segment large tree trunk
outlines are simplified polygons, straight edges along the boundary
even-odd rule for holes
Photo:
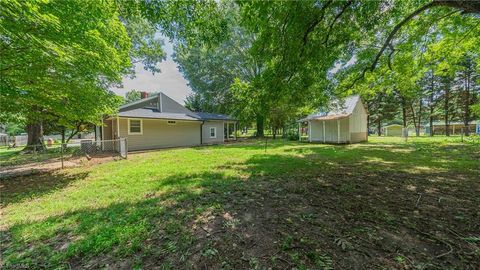
[[[65,142],[65,127],[62,127],[61,134],[61,139],[63,145]]]
[[[35,122],[31,122],[26,125],[27,135],[28,133],[27,145],[24,150],[25,151],[42,151],[46,148],[45,147],[43,139],[43,128],[42,123],[38,121],[33,121]]]
[[[407,111],[405,98],[402,97],[401,99],[402,107],[402,113],[403,127],[406,128],[407,126]]]
[[[256,136],[259,137],[264,137],[264,117],[260,115],[257,115],[256,120]]]
[[[412,118],[416,134],[417,138],[419,135],[419,133],[417,125],[415,110],[412,102],[410,105],[410,106],[412,114]]]
[[[416,136],[418,137],[420,136],[421,118],[422,109],[423,105],[421,97],[419,100],[419,109],[418,114],[416,113],[412,102],[412,104],[410,104],[410,106],[412,113],[412,118],[415,129]]]
[[[433,1],[434,5],[448,7],[454,8],[463,11],[461,12],[467,14],[470,13],[476,13],[476,14],[480,13],[480,2],[477,0],[435,0]]]
[[[417,137],[420,136],[421,122],[422,117],[423,105],[422,98],[420,98],[419,103],[419,110],[417,124],[418,126],[416,130],[416,135]]]

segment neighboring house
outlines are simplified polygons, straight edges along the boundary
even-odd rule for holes
[[[368,140],[367,123],[368,114],[358,94],[341,100],[336,100],[331,102],[327,110],[319,111],[306,117],[306,118],[299,121],[302,123],[308,123],[308,140],[311,142],[338,143],[354,143]]]
[[[449,134],[452,135],[459,135],[463,133],[461,132],[465,133],[466,128],[463,122],[449,122]],[[445,122],[443,121],[436,121],[432,123],[433,129],[433,133],[436,135],[444,135],[446,134],[445,129]],[[480,121],[470,121],[468,126],[469,132],[473,134],[475,133],[480,134]],[[426,129],[425,130],[425,134],[430,134],[430,128],[429,124],[425,124]]]
[[[128,150],[142,150],[183,146],[193,146],[205,144],[209,144],[222,143],[228,140],[235,140],[236,128],[236,120],[225,115],[199,112],[192,112],[161,92],[153,96],[149,97],[124,105],[119,108],[119,113],[115,116],[108,117],[103,120],[103,127],[98,130],[100,135],[101,140],[110,140],[120,138],[127,138]]]
[[[383,135],[386,136],[397,136],[401,137],[402,136],[402,132],[403,126],[398,124],[392,124],[383,127]]]

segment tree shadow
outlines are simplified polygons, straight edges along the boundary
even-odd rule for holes
[[[188,174],[179,173],[166,177],[153,178],[154,184],[148,192],[140,194],[135,200],[114,203],[104,208],[87,208],[40,220],[12,225],[2,236],[2,248],[5,268],[103,268],[182,268],[201,269],[270,267],[275,268],[376,268],[426,267],[475,268],[478,258],[475,253],[479,246],[454,235],[472,236],[480,230],[477,210],[480,200],[476,194],[480,187],[474,173],[458,171],[462,166],[446,166],[444,171],[431,171],[418,174],[412,170],[427,158],[428,152],[415,162],[411,151],[387,150],[381,147],[374,147],[370,150],[347,146],[326,146],[322,147],[302,147],[285,150],[287,154],[257,154],[243,162],[232,162],[217,167],[214,171]]]
[[[23,147],[18,149],[5,151],[0,152],[0,164],[2,167],[32,164],[34,163],[43,162],[50,160],[59,159],[61,155],[61,149],[58,147],[48,148],[43,151],[39,152],[26,153],[22,152]]]
[[[64,188],[73,182],[88,178],[88,172],[73,173],[68,173],[57,171],[50,171],[52,172],[41,173],[31,176],[23,176],[4,178],[0,178],[1,202],[3,208],[10,204],[17,203],[30,199],[43,196],[54,192]]]
[[[221,144],[198,147],[193,148],[196,150],[204,150],[212,147],[217,148],[233,149],[252,150],[263,150],[267,149],[267,151],[270,149],[278,149],[297,144],[299,142],[282,139],[276,139],[274,140],[270,138],[266,139],[268,140],[262,139],[252,139],[244,140],[240,142],[234,142],[226,144]]]

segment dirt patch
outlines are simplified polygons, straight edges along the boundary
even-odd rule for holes
[[[7,178],[37,174],[58,170],[62,168],[62,161],[58,158],[36,163],[25,164],[13,166],[5,166],[0,169],[0,179]],[[67,159],[63,161],[63,168],[67,168],[85,166],[92,166],[92,165],[120,159],[120,157],[114,157],[110,155],[99,155],[101,156],[90,157],[88,158],[84,156],[80,157],[72,157]]]
[[[402,269],[443,269],[447,267],[454,269],[477,269],[480,265],[480,248],[478,244],[466,241],[467,236],[478,236],[480,229],[478,222],[478,198],[473,198],[472,188],[454,188],[436,183],[439,195],[428,195],[432,179],[446,177],[434,174],[418,176],[401,173],[360,174],[351,167],[345,167],[338,170],[303,176],[294,180],[288,177],[281,179],[265,178],[254,182],[248,181],[228,191],[228,195],[219,201],[219,190],[204,195],[200,202],[181,204],[184,211],[200,206],[202,201],[216,200],[224,206],[219,210],[207,211],[196,217],[185,228],[195,239],[185,253],[172,254],[161,248],[163,240],[149,244],[160,246],[157,256],[145,257],[138,253],[146,268],[154,268],[168,260],[173,268],[216,269],[225,268],[258,269],[267,268],[278,269],[293,268],[326,269],[373,269],[377,268]],[[447,175],[450,180],[459,179],[457,175]],[[412,180],[416,183],[417,189],[410,189]],[[477,189],[479,184],[466,181]],[[343,177],[348,172],[350,177]]]

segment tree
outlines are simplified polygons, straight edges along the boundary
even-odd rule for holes
[[[425,100],[424,102],[426,107],[428,111],[426,115],[428,119],[429,127],[429,136],[434,136],[433,122],[436,117],[437,112],[437,105],[439,101],[439,78],[434,73],[433,69],[429,68],[423,75],[419,82],[418,82],[420,86],[423,90],[422,95]]]
[[[133,89],[133,90],[126,92],[125,97],[124,104],[129,103],[134,101],[142,99],[141,98],[141,92],[137,90]]]
[[[473,44],[478,44],[478,19],[470,14],[479,12],[479,3],[466,1],[366,1],[313,1],[285,1],[237,1],[232,8],[223,2],[211,1],[199,3],[195,1],[182,2],[185,6],[177,5],[176,13],[171,13],[172,2],[166,1],[150,1],[145,3],[144,12],[149,19],[161,26],[165,34],[180,44],[177,60],[194,88],[196,93],[207,93],[189,98],[197,108],[217,108],[223,112],[235,106],[224,105],[232,102],[240,107],[236,113],[249,119],[258,118],[259,132],[263,118],[289,102],[296,108],[319,106],[329,97],[362,91],[358,84],[368,85],[373,77],[386,76],[390,79],[376,89],[395,86],[398,96],[403,98],[405,126],[408,119],[412,120],[418,132],[421,121],[424,100],[421,96],[421,88],[417,84],[419,77],[410,75],[423,74],[426,62],[435,62],[442,66],[445,61],[441,59],[450,51],[478,51]],[[225,64],[232,61],[242,67],[248,67],[243,60],[238,61],[238,54],[243,59],[254,59],[259,69],[254,79],[239,76],[235,65]],[[229,49],[234,47],[231,42],[240,40],[235,34],[237,30],[251,38],[241,54]],[[175,24],[167,24],[165,19],[174,17]],[[434,54],[435,61],[425,60],[429,54]],[[169,10],[164,13],[157,10]],[[294,114],[299,110],[290,110]],[[453,50],[456,46],[462,49]],[[434,72],[438,75],[437,66]],[[214,75],[208,74],[210,69]],[[225,44],[231,45],[224,49]]]
[[[29,136],[27,148],[32,145],[43,145],[43,123],[56,121],[59,129],[98,124],[103,115],[113,113],[121,101],[107,90],[111,85],[119,83],[123,75],[132,74],[132,62],[142,62],[151,72],[159,72],[155,65],[166,57],[161,49],[162,41],[155,36],[156,28],[151,26],[140,14],[139,7],[132,2],[102,1],[85,2],[81,1],[19,1],[1,1],[0,11],[2,35],[0,51],[2,55],[0,59],[1,75],[0,83],[2,116],[9,117],[20,114],[26,119],[26,126]]]
[[[475,116],[472,112],[472,107],[475,103],[478,98],[480,91],[480,86],[475,82],[480,78],[479,74],[476,70],[475,63],[475,58],[479,57],[475,55],[470,55],[466,54],[464,58],[458,63],[459,69],[457,73],[457,84],[459,84],[460,91],[459,92],[460,97],[459,100],[461,104],[462,110],[462,114],[461,118],[464,125],[464,131],[466,136],[469,136],[470,132],[469,125],[470,121],[474,120]]]
[[[246,123],[256,118],[257,122],[257,136],[263,136],[263,125],[266,112],[256,103],[252,105],[253,100],[244,95],[251,88],[243,86],[256,82],[263,67],[248,52],[255,38],[239,26],[239,16],[237,8],[230,3],[219,6],[224,11],[223,16],[230,18],[225,31],[229,38],[213,45],[208,42],[197,42],[190,44],[180,41],[176,42],[174,59],[179,64],[180,70],[188,81],[194,93],[187,98],[187,106],[198,111],[209,111],[236,115],[242,123]]]
[[[83,3],[79,1],[51,1],[47,2],[27,1],[3,1],[1,5],[1,27],[2,31],[1,48],[1,94],[0,103],[4,114],[21,114],[25,116],[27,129],[29,136],[28,145],[43,145],[43,133],[42,122],[47,121],[45,115],[61,115],[65,119],[74,114],[77,107],[70,101],[81,102],[83,108],[93,108],[90,114],[100,119],[101,115],[95,115],[95,108],[106,104],[97,104],[104,100],[98,98],[109,84],[119,81],[130,66],[130,40],[122,23],[119,19],[114,3],[109,1]]]

